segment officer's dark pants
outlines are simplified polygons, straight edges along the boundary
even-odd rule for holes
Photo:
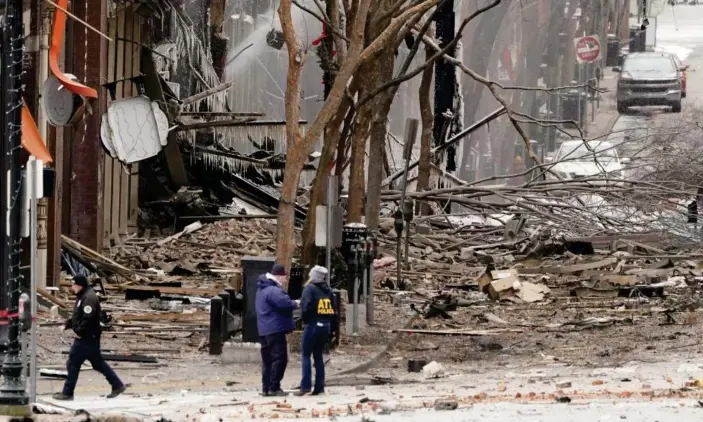
[[[286,332],[282,332],[264,336],[260,336],[262,363],[262,388],[264,393],[275,392],[281,390],[281,381],[284,375],[287,365],[288,359]]]
[[[330,322],[317,322],[315,323],[307,324],[304,329],[302,343],[302,378],[300,386],[300,390],[306,392],[311,390],[312,384],[311,376],[312,372],[311,354],[314,361],[315,371],[315,376],[314,391],[320,392],[324,391],[325,375],[325,371],[323,353],[324,348],[329,339],[330,329]]]
[[[73,396],[81,367],[86,360],[90,362],[94,369],[103,375],[111,385],[113,390],[118,389],[123,387],[123,383],[109,365],[105,361],[101,355],[99,338],[83,338],[81,339],[75,339],[70,351],[67,366],[68,376],[65,382],[62,393],[68,396]]]

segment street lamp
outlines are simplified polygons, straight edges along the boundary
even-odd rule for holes
[[[0,117],[4,136],[0,141],[3,145],[0,160],[0,171],[5,179],[1,201],[4,220],[6,228],[2,237],[2,257],[1,263],[3,279],[0,283],[0,321],[2,325],[0,335],[1,351],[5,353],[2,363],[3,382],[0,386],[0,414],[10,414],[14,416],[29,413],[29,398],[25,390],[22,361],[20,356],[19,329],[20,269],[20,223],[22,199],[20,194],[21,182],[20,156],[21,140],[21,96],[23,84],[24,71],[22,67],[24,50],[23,0],[3,1],[5,7],[4,16],[0,17],[2,33],[2,66],[0,66],[0,78],[3,112]]]

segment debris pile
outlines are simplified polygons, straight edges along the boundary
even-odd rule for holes
[[[377,259],[373,262],[377,323],[370,332],[344,341],[343,347],[356,347],[360,344],[378,344],[380,332],[396,332],[401,341],[411,333],[414,340],[395,349],[392,354],[401,353],[417,361],[417,370],[434,361],[445,366],[448,359],[466,359],[469,353],[491,359],[501,354],[518,353],[515,344],[524,344],[519,353],[528,351],[544,360],[563,360],[560,349],[581,340],[582,333],[615,330],[623,338],[664,323],[676,328],[695,320],[703,277],[703,253],[665,244],[659,233],[601,234],[590,236],[569,236],[538,226],[534,230],[523,221],[510,219],[501,227],[475,223],[459,227],[429,219],[411,226],[407,259],[396,260],[397,236],[390,221],[382,219]],[[66,238],[62,239],[67,261],[101,278],[105,309],[109,315],[107,337],[124,340],[123,354],[163,358],[185,353],[197,353],[206,345],[209,298],[238,283],[240,259],[246,255],[274,255],[275,224],[269,219],[234,218],[203,224],[197,222],[170,236],[159,238],[124,238],[107,257]],[[43,309],[57,308],[65,313],[71,310],[71,299],[66,288],[57,295],[42,291]],[[145,339],[174,342],[174,346],[152,348],[154,352],[139,352]],[[618,345],[592,352],[615,357]],[[434,336],[431,345],[415,336]],[[398,263],[402,265],[400,281],[397,276]],[[444,339],[453,346],[448,352]],[[598,348],[598,340],[588,347]]]
[[[643,343],[639,338],[669,327],[660,337],[673,342],[698,320],[697,312],[703,305],[703,252],[700,248],[673,244],[658,233],[619,233],[582,236],[555,234],[548,230],[514,226],[494,227],[479,224],[458,228],[430,222],[427,227],[415,226],[410,232],[407,261],[401,260],[401,282],[397,281],[396,234],[386,220],[378,248],[386,255],[374,262],[376,294],[395,308],[410,308],[420,317],[409,327],[392,331],[413,334],[398,350],[410,360],[443,362],[470,359],[498,359],[497,350],[511,355],[534,354],[544,361],[576,359],[568,345],[577,347],[588,355],[613,358]],[[432,348],[419,348],[419,336],[440,336]],[[594,337],[593,343],[583,346],[584,338]],[[603,338],[606,329],[616,337]]]
[[[159,240],[145,239],[127,239],[122,246],[115,248],[114,259],[128,267],[155,275],[158,280],[172,280],[172,277],[186,277],[197,276],[199,285],[204,281],[219,280],[239,273],[239,262],[241,257],[249,255],[262,256],[273,255],[275,248],[275,224],[264,220],[244,220],[230,219],[204,225],[199,222],[193,223],[180,232]]]

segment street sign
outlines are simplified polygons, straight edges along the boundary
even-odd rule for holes
[[[598,35],[592,35],[581,37],[574,39],[575,50],[578,63],[588,63],[596,61],[601,58],[601,45]]]
[[[319,247],[326,247],[327,245],[328,231],[329,229],[331,248],[341,247],[342,243],[342,232],[344,215],[344,211],[342,207],[338,205],[333,205],[331,211],[331,224],[328,225],[327,220],[327,206],[316,206],[315,245]]]

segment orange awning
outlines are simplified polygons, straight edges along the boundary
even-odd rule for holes
[[[21,143],[24,149],[29,153],[45,163],[51,163],[53,160],[48,150],[39,133],[38,128],[27,106],[23,100],[22,104],[21,119],[22,138]]]

